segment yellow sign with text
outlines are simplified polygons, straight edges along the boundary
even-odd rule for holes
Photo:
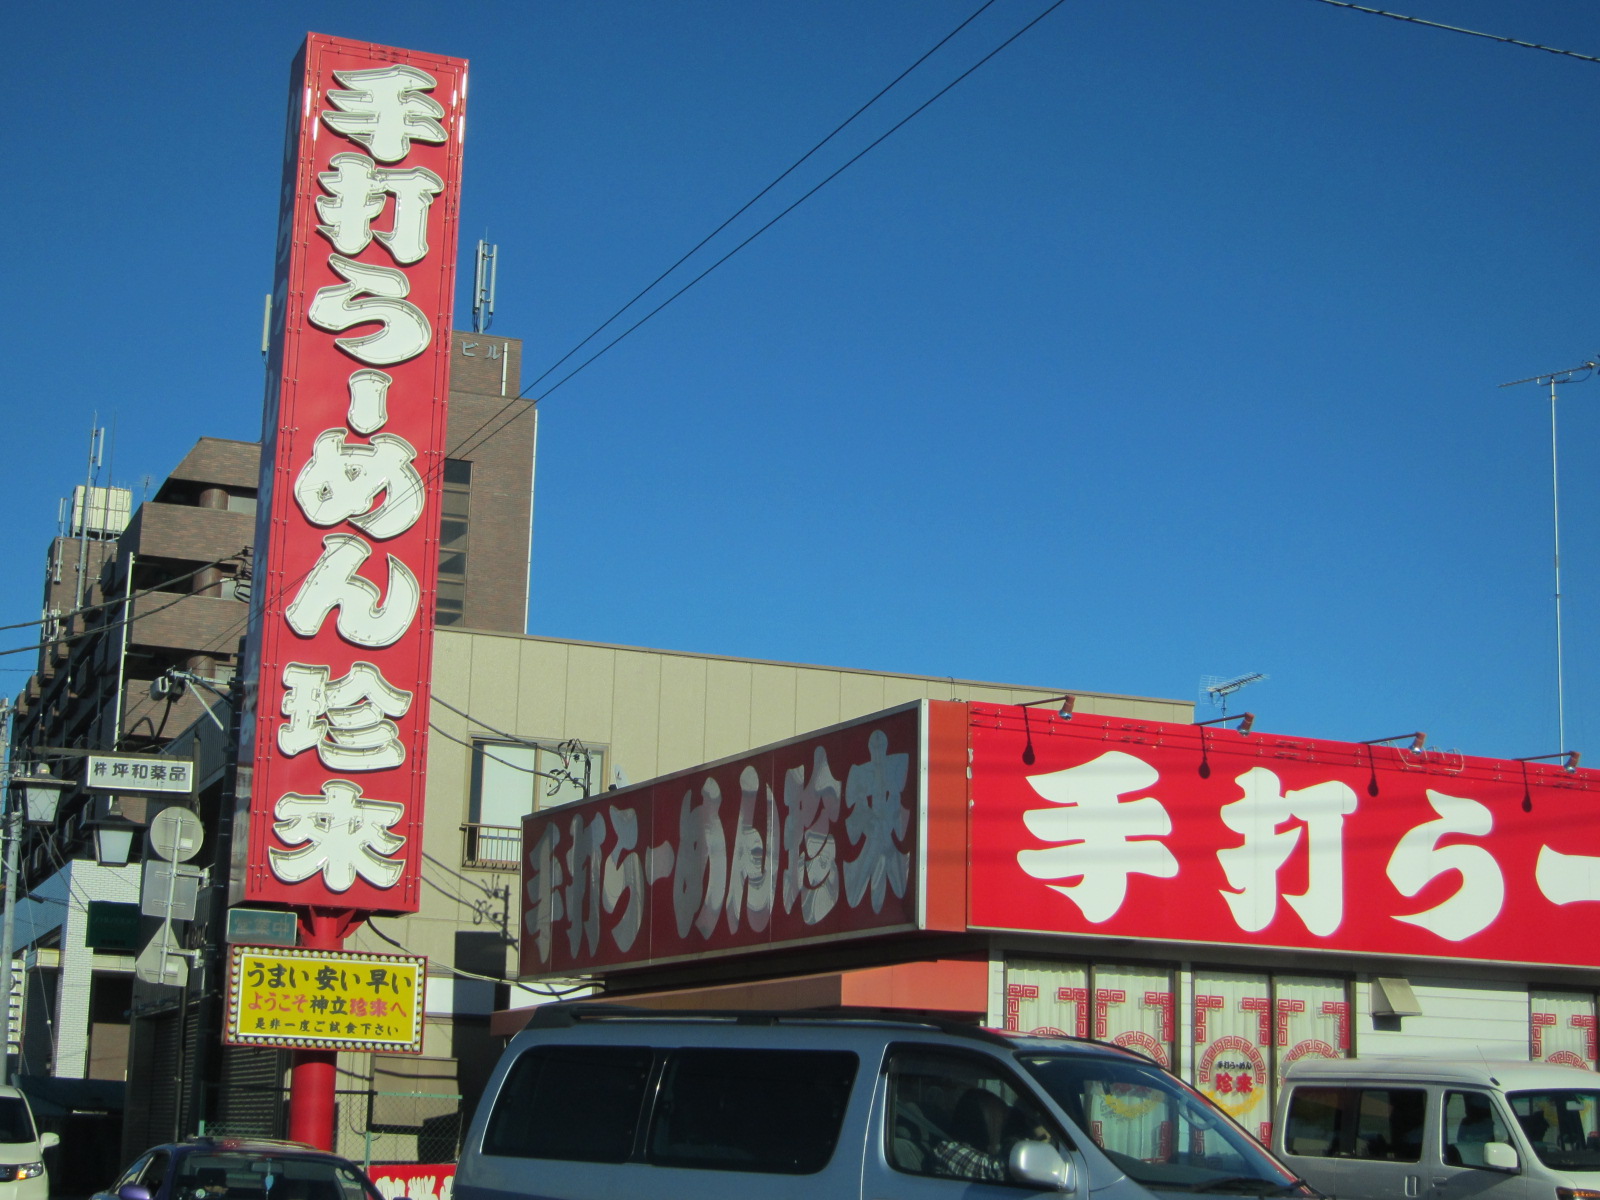
[[[231,951],[225,1041],[229,1044],[286,1048],[421,1053],[426,960],[420,957],[375,955],[293,948],[234,946]]]

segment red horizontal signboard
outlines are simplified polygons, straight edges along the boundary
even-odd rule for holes
[[[915,705],[593,799],[536,813],[523,821],[522,976],[580,973],[915,929],[923,923],[921,848],[926,821],[924,709]]]
[[[971,705],[972,799],[969,859],[970,924],[975,928],[1408,956],[1592,966],[1600,954],[1600,772],[1386,745],[1355,744],[1080,715],[1067,720],[1040,709]]]

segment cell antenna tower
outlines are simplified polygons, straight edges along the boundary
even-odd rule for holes
[[[1220,707],[1224,716],[1226,715],[1228,698],[1232,694],[1251,684],[1266,680],[1269,676],[1260,672],[1254,672],[1231,678],[1212,676],[1203,677],[1201,681],[1201,696],[1214,705]]]
[[[497,269],[497,246],[481,239],[477,242],[473,314],[473,331],[479,334],[486,333],[492,323],[495,300]]]

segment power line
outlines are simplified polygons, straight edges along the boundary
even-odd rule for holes
[[[512,412],[511,407],[535,385],[530,384],[455,446],[450,453],[465,454],[480,448],[664,309],[800,205],[1049,15],[1066,0],[1057,0],[843,164],[705,270],[518,411]],[[990,6],[994,0],[985,0],[984,4],[845,121],[712,232],[659,277],[588,335],[534,381],[542,380],[665,278],[880,98]],[[293,580],[285,581],[268,602],[276,602],[289,588],[298,586],[311,573],[309,569]],[[224,639],[248,626],[248,615],[223,632]],[[444,469],[442,460],[422,478],[423,485]],[[0,651],[2,655],[40,647],[30,647],[15,651]]]
[[[518,396],[524,395],[559,367],[708,243],[826,145],[930,57],[993,4],[996,0],[986,0],[981,6],[822,139],[763,188],[677,260],[525,387]]]
[[[55,645],[72,643],[91,636],[110,631],[157,614],[193,597],[195,593],[180,593],[169,603],[141,614],[127,616],[86,629],[82,632],[45,640],[35,644],[0,651],[0,656],[39,651]],[[62,615],[68,617],[95,607],[124,606],[133,600],[156,594],[167,594],[165,587],[192,577],[204,571],[243,557],[246,551],[242,549],[239,553],[211,562],[193,571],[169,581],[161,587],[151,588],[122,599],[105,601],[102,605],[84,607]],[[41,622],[29,622],[24,625],[38,624]],[[224,631],[224,638],[231,631]]]
[[[1352,3],[1347,0],[1315,0],[1321,3],[1405,22],[1472,36],[1594,63],[1600,63],[1600,58],[1589,55],[1505,36],[1450,25]]]
[[[554,392],[634,332],[685,293],[696,285],[711,273],[793,211],[872,150],[921,113],[932,104],[988,62],[1003,50],[1049,15],[1065,1],[1063,0],[1055,0],[1047,8],[1008,37],[992,50],[918,106],[909,114],[893,125],[886,131],[828,175],[820,182],[806,192],[798,199],[785,208],[728,252],[657,306],[617,336],[607,343],[599,350],[590,356],[539,395],[535,397],[529,407],[533,407],[547,398]],[[506,414],[504,408],[501,413],[487,419],[481,426],[458,445],[457,453],[477,448],[506,428],[526,412],[526,409],[513,413],[494,429],[488,429],[492,424]],[[604,323],[600,328],[602,329],[613,321],[620,313],[633,305],[639,297],[636,297],[626,305]],[[529,391],[534,385],[530,385],[519,394],[519,399]],[[479,434],[483,434],[485,430],[489,430],[482,439],[474,444],[474,439],[478,438]],[[580,347],[596,335],[592,334],[579,343]],[[539,376],[539,380],[545,378],[554,367]],[[564,361],[576,351],[577,347],[573,351],[564,356],[560,361]],[[641,296],[654,287],[654,282],[639,295]],[[913,64],[913,68],[908,68],[907,72],[903,72],[901,78],[917,65]],[[972,15],[975,17],[984,10],[980,9]],[[675,270],[678,263],[666,273],[670,274],[671,270]],[[967,22],[963,22],[963,26],[974,18],[969,17]],[[726,221],[723,226],[719,227],[718,232],[727,225]],[[873,102],[869,101],[868,105],[864,105],[862,111]],[[958,27],[957,31],[952,31],[952,36],[962,27]],[[709,241],[712,234],[704,241]],[[893,82],[888,87],[894,87]],[[882,91],[888,91],[887,87]],[[829,139],[823,139],[825,143]],[[897,77],[896,83],[900,80]],[[701,247],[697,246],[696,251]],[[919,64],[923,60],[919,59]],[[655,282],[659,283],[660,279]],[[948,41],[948,37],[944,40]],[[834,135],[830,134],[830,138]],[[598,328],[595,332],[599,332]]]
[[[113,599],[109,598],[97,604],[86,604],[59,614],[54,618],[48,616],[33,620],[0,626],[0,632],[41,625],[52,619],[66,620],[80,613],[94,609],[122,605],[155,593],[163,591],[175,583],[182,582],[199,574],[204,571],[246,556],[250,548],[246,547],[236,554],[208,563],[187,573],[168,579],[161,585],[133,593],[125,597]]]

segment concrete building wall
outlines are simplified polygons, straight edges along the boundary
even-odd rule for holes
[[[1358,1056],[1363,1057],[1419,1056],[1446,1059],[1479,1059],[1520,1060],[1529,1058],[1530,1007],[1528,986],[1519,982],[1412,976],[1409,981],[1422,1013],[1397,1019],[1387,1029],[1372,1017],[1371,981],[1359,981],[1355,986]]]
[[[636,783],[921,698],[1017,703],[1058,696],[1065,690],[685,653],[557,639],[440,629],[436,641],[428,754],[422,910],[414,915],[376,920],[375,929],[438,963],[459,963],[466,954],[485,962],[485,949],[498,937],[499,967],[510,972],[515,962],[518,873],[463,866],[463,825],[469,818],[473,739],[524,738],[552,745],[573,738],[605,754],[603,787],[617,779]],[[1149,719],[1188,721],[1193,706],[1179,701],[1076,692],[1079,711]],[[430,1010],[444,1013],[444,1004],[481,1003],[490,993],[455,984],[431,990]],[[384,953],[387,944],[369,929],[355,939],[361,950]],[[489,1011],[457,1007],[456,1012]]]

